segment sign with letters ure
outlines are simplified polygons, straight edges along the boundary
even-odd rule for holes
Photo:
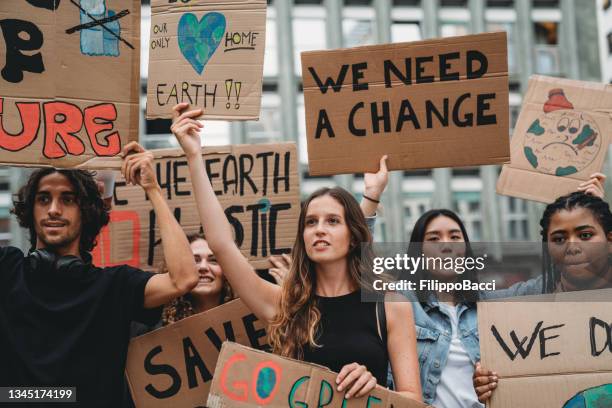
[[[116,155],[127,142],[138,140],[139,109],[140,0],[1,0],[0,5],[0,66],[0,163],[12,165],[48,165],[56,167],[86,167],[91,159]]]

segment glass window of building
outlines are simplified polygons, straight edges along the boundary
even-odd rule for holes
[[[348,6],[343,9],[343,15],[342,28],[345,47],[349,48],[362,45],[371,45],[376,43],[376,35],[374,19],[374,10],[370,7]]]
[[[311,5],[303,6],[295,6],[293,9],[293,20],[292,24],[293,32],[293,41],[294,45],[293,49],[295,69],[296,75],[301,76],[302,72],[301,65],[301,52],[316,50],[321,50],[326,48],[326,39],[325,12],[323,6]]]
[[[488,22],[487,25],[487,31],[491,32],[495,32],[502,31],[506,32],[507,38],[508,60],[508,67],[509,73],[513,74],[518,72],[518,65],[516,56],[515,39],[515,24],[512,22]]]
[[[560,58],[558,44],[558,31],[559,23],[552,21],[539,21],[534,23],[534,35],[535,69],[537,74],[558,75],[561,73],[560,66]]]
[[[501,206],[503,240],[515,241],[526,240],[528,237],[528,219],[526,201],[521,199],[501,195],[499,201]]]
[[[261,111],[259,121],[246,121],[248,139],[248,143],[262,143],[278,141],[283,139],[281,133],[282,129],[281,122],[280,97],[277,93],[269,92],[262,92]],[[292,140],[291,136],[287,139]]]
[[[276,20],[276,14],[273,6],[268,6],[266,25],[266,36],[263,74],[264,72],[264,77],[276,77],[278,74],[278,49],[276,27],[277,29]]]
[[[393,21],[391,28],[391,38],[392,42],[407,42],[418,41],[422,39],[422,35],[420,26],[419,22],[413,21]]]

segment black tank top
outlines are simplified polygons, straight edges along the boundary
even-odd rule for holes
[[[359,290],[350,294],[336,297],[324,297],[316,296],[317,306],[321,313],[321,319],[317,332],[316,342],[320,347],[311,348],[308,344],[304,348],[304,361],[314,363],[325,366],[336,372],[340,371],[343,366],[354,362],[364,365],[376,378],[379,385],[387,386],[388,355],[386,345],[378,334],[377,318],[376,314],[377,302],[361,302],[361,294]],[[381,322],[381,330],[385,330],[382,337],[386,339],[386,327],[382,327],[385,320],[382,316],[378,316]]]

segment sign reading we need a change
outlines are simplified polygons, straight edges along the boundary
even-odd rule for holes
[[[139,95],[140,0],[1,0],[0,5],[0,60],[3,64],[0,73],[0,164],[66,167],[87,167],[92,159],[117,155],[128,141],[138,140]]]
[[[329,175],[333,174],[377,171],[380,157],[388,153],[388,167],[392,169],[447,167],[503,163],[509,160],[507,45],[506,33],[481,34],[408,43],[401,43],[302,53],[302,63],[306,117],[309,168],[312,175]]]
[[[225,0],[221,3],[202,0],[151,0],[151,38],[147,46],[149,50],[149,66],[147,100],[147,118],[171,118],[171,107],[180,102],[189,103],[191,109],[202,108],[206,119],[258,119],[260,110],[265,42],[266,0]]]

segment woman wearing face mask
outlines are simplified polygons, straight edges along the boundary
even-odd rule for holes
[[[612,288],[612,215],[609,205],[600,197],[580,192],[576,192],[559,198],[547,206],[540,221],[542,238],[544,245],[543,269],[539,293],[551,293],[608,288]],[[474,377],[474,386],[481,402],[489,399],[497,385],[497,373],[477,365]],[[519,295],[536,294],[531,292],[533,285],[525,283]]]
[[[361,302],[361,291],[367,289],[361,277],[371,275],[371,271],[364,269],[372,255],[369,246],[371,236],[362,210],[351,194],[340,188],[323,188],[312,194],[302,205],[289,273],[281,288],[258,277],[234,243],[230,226],[209,182],[201,157],[199,130],[202,125],[193,119],[201,114],[201,110],[182,112],[186,105],[177,105],[172,129],[187,157],[201,222],[209,237],[209,244],[236,293],[260,319],[269,323],[269,339],[274,351],[278,354],[324,365],[339,372],[336,381],[337,390],[345,393],[345,399],[367,395],[379,383],[386,384],[388,361],[393,368],[396,390],[416,400],[421,399],[415,343],[414,326],[405,322],[412,317],[411,304],[405,302],[377,303]]]

